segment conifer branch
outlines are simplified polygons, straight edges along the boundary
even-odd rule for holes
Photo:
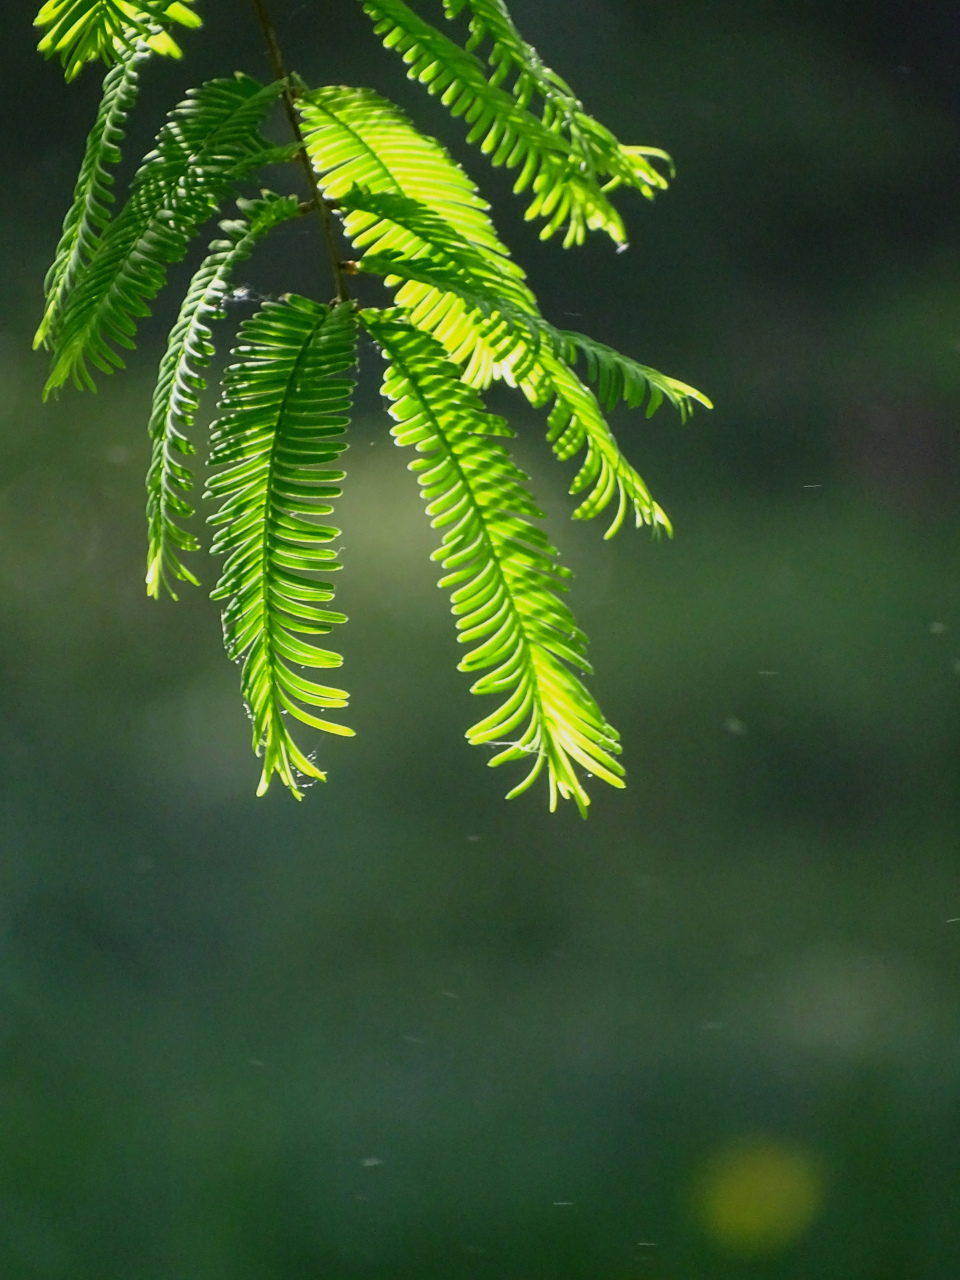
[[[619,737],[582,680],[591,674],[585,637],[562,598],[571,577],[539,522],[542,514],[503,444],[511,426],[485,409],[479,393],[499,379],[548,412],[548,440],[561,462],[579,455],[576,519],[614,511],[609,538],[629,514],[656,531],[670,524],[619,447],[603,412],[621,401],[651,413],[665,400],[686,417],[703,394],[585,335],[552,326],[489,216],[489,206],[466,172],[397,106],[368,87],[306,86],[286,65],[266,0],[252,0],[274,79],[264,85],[240,70],[194,87],[170,112],[115,215],[113,182],[142,61],[153,54],[180,55],[169,29],[201,25],[188,0],[43,0],[41,52],[60,55],[69,81],[92,59],[111,67],[46,287],[46,306],[36,341],[53,351],[46,396],[69,382],[95,391],[94,373],[121,369],[138,327],[192,240],[232,195],[242,216],[225,221],[190,283],[160,365],[150,422],[148,592],[198,580],[185,561],[201,544],[188,525],[201,400],[214,354],[212,322],[227,319],[230,303],[260,300],[259,312],[241,325],[209,437],[207,498],[218,500],[212,551],[226,556],[213,598],[222,600],[226,653],[242,665],[241,687],[252,721],[254,750],[264,758],[260,794],[276,774],[296,796],[324,771],[290,733],[295,724],[345,737],[353,731],[326,714],[347,706],[347,691],[320,683],[318,673],[341,666],[341,656],[316,642],[348,619],[330,607],[341,532],[326,522],[339,495],[361,326],[388,360],[384,385],[396,443],[416,450],[412,471],[441,544],[431,557],[442,565],[473,694],[496,695],[499,705],[466,732],[470,743],[497,748],[489,765],[522,764],[527,770],[509,796],[546,777],[552,810],[562,796],[587,813],[586,778],[624,786]],[[399,52],[413,77],[468,125],[467,140],[515,175],[514,191],[529,193],[528,218],[543,218],[542,239],[563,228],[566,247],[596,228],[625,244],[626,229],[608,194],[630,186],[649,197],[668,183],[652,161],[670,162],[659,149],[621,145],[523,38],[501,0],[442,0],[446,16],[470,10],[470,39],[458,45],[401,0],[359,0],[385,45]],[[330,304],[235,283],[237,268],[282,221],[317,215],[337,295]],[[304,199],[260,188],[262,167],[292,160],[302,165],[307,183]],[[346,277],[377,274],[395,295],[392,308],[359,307],[347,292]],[[260,130],[281,97],[293,141],[276,147]],[[596,395],[576,372],[580,360]]]

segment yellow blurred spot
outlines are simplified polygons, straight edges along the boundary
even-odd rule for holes
[[[808,1153],[769,1141],[757,1141],[722,1150],[708,1162],[700,1182],[697,1203],[701,1224],[716,1243],[727,1249],[743,1254],[768,1254],[777,1252],[796,1242],[813,1224],[823,1201],[823,1178],[816,1162]]]

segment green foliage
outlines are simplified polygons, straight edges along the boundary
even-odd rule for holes
[[[58,54],[64,67],[67,81],[73,80],[88,61],[99,59],[109,65],[133,49],[138,41],[143,42],[154,52],[180,58],[181,52],[167,28],[174,23],[193,28],[202,25],[199,17],[187,6],[194,0],[136,0],[136,4],[128,0],[46,0],[35,21],[35,26],[47,29],[37,48],[49,58]]]
[[[356,313],[348,303],[332,308],[289,294],[283,303],[269,303],[242,327],[238,362],[227,369],[223,382],[222,413],[211,431],[210,466],[225,468],[212,476],[207,491],[223,503],[211,522],[220,527],[212,549],[228,556],[213,598],[228,600],[223,616],[225,643],[230,658],[243,661],[242,690],[252,719],[254,749],[265,756],[259,794],[265,792],[274,771],[299,799],[298,775],[322,780],[326,777],[295,745],[286,725],[285,712],[314,727],[345,736],[353,731],[305,710],[345,707],[348,694],[304,678],[289,663],[313,669],[339,667],[342,658],[299,637],[326,634],[346,616],[320,607],[333,598],[333,586],[308,576],[315,571],[333,572],[341,567],[328,545],[341,531],[316,521],[333,511],[328,499],[339,496],[344,473],[322,465],[337,459],[347,445],[339,438],[348,424],[353,380],[341,375],[356,363]]]
[[[295,74],[265,86],[241,73],[194,89],[170,115],[114,219],[112,178],[143,62],[154,52],[174,52],[169,25],[199,23],[191,9],[163,0],[49,0],[40,14],[43,52],[60,54],[69,80],[91,57],[112,64],[46,288],[46,306],[36,340],[53,350],[47,394],[67,383],[95,390],[92,369],[113,372],[174,263],[232,194],[242,216],[227,221],[193,276],[161,361],[149,427],[147,591],[199,580],[185,558],[200,545],[190,528],[193,455],[206,370],[214,355],[212,323],[224,319],[239,267],[276,226],[302,213],[319,212],[331,254],[330,213],[337,214],[359,260],[332,263],[340,297],[328,306],[289,293],[245,322],[221,387],[220,415],[210,430],[207,496],[220,501],[212,550],[227,557],[213,597],[222,601],[226,651],[243,666],[241,683],[262,765],[261,794],[275,773],[298,798],[305,781],[326,776],[290,733],[291,722],[342,736],[353,732],[323,714],[347,704],[346,692],[317,683],[310,672],[340,665],[340,657],[314,643],[346,618],[329,609],[339,530],[325,523],[345,473],[335,468],[346,442],[359,324],[375,339],[388,363],[384,384],[397,444],[417,449],[413,470],[442,543],[433,556],[442,566],[474,693],[499,697],[498,707],[466,732],[469,742],[496,748],[489,764],[526,763],[515,796],[546,772],[552,809],[563,796],[585,813],[589,802],[581,773],[623,786],[619,739],[579,677],[590,672],[585,636],[562,600],[571,576],[537,522],[542,515],[504,444],[512,429],[484,408],[480,392],[499,379],[547,413],[547,438],[559,460],[580,459],[571,487],[580,520],[611,510],[610,538],[629,514],[656,532],[670,523],[622,452],[603,413],[622,401],[651,413],[667,399],[685,420],[703,394],[586,336],[553,327],[492,224],[489,207],[461,167],[396,106],[368,88],[308,87]],[[530,194],[527,219],[543,219],[542,239],[563,228],[565,247],[600,229],[621,245],[627,234],[609,193],[630,187],[649,198],[667,182],[651,160],[669,161],[662,151],[625,145],[586,113],[570,88],[519,34],[501,0],[444,0],[449,20],[470,12],[465,48],[423,20],[401,0],[361,0],[379,35],[405,59],[410,73],[468,123],[468,136],[496,164],[518,171],[514,190]],[[236,190],[266,164],[302,161],[315,184],[309,201],[267,191],[250,200]],[[343,272],[380,279],[393,294],[393,307],[359,306],[342,289]],[[275,147],[259,131],[282,94],[297,136],[290,146]],[[273,38],[261,0],[255,2],[269,44]],[[580,360],[600,399],[576,373]]]
[[[523,270],[509,262],[509,252],[500,241],[486,212],[489,207],[460,166],[453,163],[441,144],[419,131],[399,108],[371,90],[330,86],[301,95],[300,101],[306,146],[327,200],[339,200],[357,188],[359,193],[394,193],[427,205],[434,214],[452,227],[458,236],[499,260],[503,271],[522,280]],[[376,214],[346,206],[345,230],[355,242],[372,243],[379,221]]]
[[[77,386],[95,387],[86,361],[107,373],[124,364],[114,346],[132,348],[137,319],[149,315],[148,304],[165,283],[167,266],[182,260],[191,238],[217,209],[232,186],[256,168],[289,153],[270,145],[259,133],[259,126],[281,91],[281,85],[264,86],[239,72],[234,78],[211,80],[189,95],[174,111],[158,136],[156,148],[145,159],[133,180],[130,195],[119,215],[103,229],[95,256],[79,271],[71,291],[60,298],[60,318],[53,341],[55,360],[46,388],[47,395],[71,378]]]
[[[669,155],[659,148],[623,145],[604,126],[584,112],[583,106],[563,79],[543,64],[537,52],[518,32],[502,0],[443,0],[446,16],[453,20],[467,7],[471,12],[466,50],[472,52],[489,38],[491,42],[487,59],[493,70],[488,80],[493,87],[512,83],[511,91],[521,105],[525,107],[539,99],[542,121],[547,128],[561,133],[569,144],[571,157],[581,170],[596,179],[609,175],[602,189],[608,192],[622,185],[638,189],[649,199],[668,182],[650,160],[664,161],[673,177],[673,167]]]
[[[327,199],[338,199],[345,214],[344,229],[356,248],[367,250],[359,265],[367,271],[381,267],[389,283],[403,283],[395,298],[416,325],[441,340],[450,359],[464,366],[463,378],[471,385],[484,386],[497,376],[520,386],[530,402],[539,408],[553,400],[548,438],[562,461],[585,449],[585,458],[570,492],[593,488],[575,513],[579,519],[596,517],[616,497],[619,503],[608,537],[618,530],[631,504],[638,522],[669,529],[669,522],[619,448],[594,397],[567,364],[539,340],[546,333],[554,345],[570,345],[540,317],[536,299],[498,239],[474,185],[437,142],[420,135],[400,111],[369,91],[326,89],[304,97],[305,141]],[[429,191],[430,208],[410,195]]]
[[[350,195],[341,202],[341,207],[387,210],[393,220],[430,239],[430,258],[416,258],[395,250],[365,252],[357,264],[357,269],[382,276],[390,287],[412,280],[426,286],[434,295],[450,294],[461,299],[471,311],[490,322],[489,333],[517,334],[515,344],[525,343],[526,362],[510,366],[515,377],[533,362],[543,340],[572,367],[581,353],[585,356],[589,380],[599,383],[599,394],[609,412],[621,401],[633,409],[646,403],[646,417],[650,417],[665,399],[679,412],[684,423],[692,413],[694,402],[711,409],[713,403],[695,388],[639,363],[603,343],[576,332],[557,329],[544,320],[540,313],[512,300],[506,282],[489,280],[489,263],[466,242],[456,240],[427,207],[411,201],[405,209],[398,199],[385,196]],[[465,256],[470,259],[472,271],[463,270]],[[455,262],[443,260],[448,247]]]
[[[501,746],[490,765],[524,759],[532,767],[510,796],[524,792],[547,764],[552,810],[558,794],[573,798],[584,815],[589,799],[573,767],[574,762],[619,788],[624,770],[613,757],[620,752],[617,732],[608,724],[593,699],[565,663],[589,673],[585,636],[557,595],[571,575],[556,563],[556,552],[541,529],[526,519],[542,517],[504,447],[488,437],[512,434],[504,421],[485,412],[476,392],[463,383],[438,342],[409,324],[400,310],[389,312],[360,311],[361,320],[390,362],[383,387],[398,425],[392,432],[400,446],[415,446],[423,456],[409,465],[418,477],[432,526],[444,530],[441,546],[433,555],[448,572],[437,585],[451,591],[460,643],[476,645],[458,665],[463,672],[489,671],[472,686],[472,693],[507,695],[501,706],[467,732],[470,743]]]
[[[71,207],[63,224],[63,232],[54,261],[45,279],[46,309],[33,346],[50,345],[51,332],[58,322],[63,299],[72,291],[78,272],[89,265],[99,246],[101,235],[111,216],[108,206],[114,204],[113,179],[105,167],[119,163],[126,119],[136,102],[139,82],[139,68],[152,51],[139,41],[133,48],[120,50],[118,64],[108,72],[103,84],[103,95],[95,124],[89,136]]]
[[[388,283],[404,282],[405,297],[415,322],[429,328],[437,313],[436,296],[462,302],[458,325],[444,331],[454,358],[466,348],[472,358],[486,346],[496,352],[490,366],[495,372],[499,362],[511,382],[517,380],[530,402],[539,407],[554,400],[547,434],[558,458],[565,461],[586,447],[586,456],[570,490],[576,494],[593,484],[591,495],[574,511],[574,518],[589,519],[603,511],[617,494],[619,498],[616,516],[605,537],[612,537],[621,525],[631,503],[638,523],[671,528],[665,514],[651,498],[641,478],[624,458],[594,396],[577,377],[572,367],[580,349],[586,353],[589,375],[600,382],[600,391],[612,409],[620,398],[634,408],[642,403],[649,389],[648,417],[666,397],[680,412],[685,421],[695,400],[710,408],[710,401],[694,388],[652,370],[581,334],[558,330],[543,319],[533,303],[529,311],[495,290],[479,270],[471,275],[462,270],[463,255],[451,266],[434,253],[431,258],[408,257],[401,251],[365,253],[358,264],[359,269],[383,275]],[[425,287],[411,296],[410,281]]]
[[[547,218],[540,239],[547,239],[567,223],[564,247],[583,242],[586,230],[604,230],[618,245],[627,242],[622,219],[604,192],[625,183],[651,197],[655,188],[665,188],[668,182],[646,159],[651,155],[670,161],[664,152],[642,147],[624,148],[611,132],[585,114],[579,102],[557,85],[545,103],[542,119],[526,109],[524,98],[529,96],[533,75],[528,73],[517,83],[525,97],[515,97],[499,87],[501,64],[489,79],[480,60],[422,20],[401,0],[361,0],[386,46],[397,50],[409,66],[408,77],[422,83],[470,127],[466,140],[478,143],[493,165],[521,169],[513,188],[517,194],[529,188],[534,195],[525,215],[527,219]],[[540,79],[545,91],[551,82],[546,74]],[[521,43],[511,46],[522,57]]]
[[[400,110],[369,90],[325,89],[305,96],[301,107],[307,150],[319,177],[324,197],[339,202],[344,216],[344,231],[357,249],[416,260],[422,265],[458,263],[467,281],[489,278],[500,295],[535,310],[535,298],[524,282],[524,275],[499,239],[474,184],[436,141],[418,132]],[[486,387],[508,358],[512,343],[498,343],[452,290],[411,285],[397,294],[396,302],[409,310],[416,323],[441,340],[451,358],[465,365],[464,378],[473,386]]]
[[[207,366],[215,353],[209,321],[224,318],[223,304],[237,266],[251,255],[256,244],[275,226],[299,214],[297,198],[265,192],[259,201],[237,201],[245,218],[220,224],[227,238],[211,243],[208,255],[193,278],[161,363],[149,427],[152,444],[151,465],[147,475],[148,561],[146,580],[149,594],[157,599],[161,582],[176,600],[170,577],[198,585],[196,577],[181,563],[176,551],[195,551],[200,546],[195,536],[177,525],[177,518],[189,519],[195,511],[181,495],[193,489],[193,474],[181,459],[196,452],[186,433],[193,428],[200,397],[207,385],[199,370]]]

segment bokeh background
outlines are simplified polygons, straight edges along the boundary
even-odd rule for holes
[[[677,525],[672,543],[568,522],[570,472],[552,462],[538,417],[516,402],[517,449],[577,578],[572,604],[593,641],[594,691],[623,734],[630,789],[596,794],[589,821],[547,812],[542,792],[504,803],[508,780],[461,736],[477,714],[428,555],[434,541],[378,400],[378,358],[366,350],[343,502],[342,646],[356,740],[319,744],[330,780],[298,805],[277,786],[261,801],[234,669],[221,654],[218,610],[203,591],[157,605],[143,596],[145,428],[152,380],[177,290],[161,298],[125,375],[41,407],[45,360],[30,351],[42,286],[99,92],[95,69],[70,88],[33,54],[32,7],[6,5],[1,53],[5,151],[0,314],[0,1271],[5,1280],[760,1280],[953,1280],[960,1267],[960,183],[960,38],[955,4],[837,0],[514,0],[520,27],[620,136],[668,148],[680,175],[657,202],[621,199],[634,243],[623,257],[598,240],[571,254],[537,241],[518,204],[435,102],[410,85],[351,0],[274,0],[287,59],[311,82],[369,83],[396,97],[445,140],[496,202],[499,227],[528,267],[547,314],[707,390],[718,406],[683,427],[669,412],[616,416],[622,442]],[[205,34],[186,37],[186,61],[149,66],[128,156],[143,155],[165,111],[191,83],[238,67],[267,75],[249,4],[204,0]],[[330,292],[316,240],[303,224],[269,245],[244,278],[253,293]]]

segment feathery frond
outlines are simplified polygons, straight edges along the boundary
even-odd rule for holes
[[[61,320],[55,336],[55,360],[44,394],[62,386],[70,377],[79,389],[95,387],[86,361],[108,374],[124,364],[114,346],[132,348],[137,319],[149,314],[148,304],[164,284],[168,265],[181,260],[193,235],[218,207],[231,185],[261,164],[289,156],[294,148],[274,148],[260,135],[259,125],[283,88],[279,83],[266,86],[240,73],[232,79],[211,80],[192,92],[172,113],[158,136],[156,149],[146,157],[133,182],[129,198],[119,215],[105,227],[94,258],[78,275],[72,291],[63,299]]]
[[[390,288],[413,281],[435,294],[455,295],[487,322],[485,329],[477,330],[484,342],[499,341],[498,349],[512,354],[521,343],[528,350],[525,361],[513,360],[505,367],[514,379],[521,378],[535,360],[542,341],[572,369],[581,353],[586,357],[588,379],[599,383],[598,395],[610,412],[621,400],[633,409],[645,405],[648,419],[665,399],[679,412],[682,423],[687,421],[697,403],[710,410],[714,406],[708,397],[692,386],[638,362],[611,347],[578,332],[559,329],[546,321],[527,299],[519,299],[503,289],[501,280],[487,270],[487,260],[479,257],[479,269],[475,269],[467,246],[453,245],[449,260],[437,252],[408,256],[400,250],[366,251],[356,265],[359,271],[381,276]],[[361,197],[365,208],[381,200],[387,207],[389,197]],[[407,310],[413,313],[418,303],[407,291]],[[431,247],[444,244],[440,236],[435,233]]]
[[[210,321],[223,318],[223,302],[231,286],[234,269],[251,254],[257,242],[275,226],[299,214],[297,198],[264,192],[260,200],[237,202],[244,218],[220,223],[227,237],[212,242],[206,259],[195,274],[169,338],[167,350],[161,361],[149,429],[152,445],[151,462],[146,481],[149,546],[146,580],[148,595],[158,599],[161,582],[173,598],[177,598],[170,578],[197,584],[197,579],[181,562],[177,552],[197,550],[197,539],[176,522],[193,516],[193,508],[182,495],[193,489],[193,475],[183,458],[196,452],[188,437],[206,381],[198,371],[208,365],[214,354]]]
[[[573,513],[573,519],[592,519],[606,509],[616,496],[618,502],[614,519],[604,534],[605,539],[612,538],[622,525],[628,510],[632,506],[637,527],[648,524],[656,534],[662,527],[671,535],[672,527],[664,511],[652,498],[643,480],[623,455],[594,395],[566,363],[542,344],[535,368],[519,382],[520,387],[532,405],[542,407],[554,400],[548,418],[548,439],[557,458],[564,462],[585,449],[585,455],[569,491],[573,496],[591,490]]]
[[[464,382],[480,387],[522,365],[524,352],[534,350],[539,339],[536,299],[511,260],[475,246],[424,204],[399,195],[366,193],[354,188],[339,200],[357,249],[365,249],[358,269],[385,275],[388,288],[399,287],[395,302],[407,309],[415,324],[441,340],[452,359],[465,364]],[[505,309],[526,328],[527,346],[520,350],[521,336],[495,312]],[[376,218],[365,230],[349,216],[359,210]]]
[[[601,406],[645,406],[648,417],[667,399],[685,420],[696,403],[712,407],[700,392],[585,336],[547,322],[523,271],[500,240],[478,188],[438,141],[419,131],[401,109],[369,89],[310,86],[287,72],[264,4],[255,4],[278,82],[265,86],[240,72],[195,88],[169,115],[114,217],[113,171],[138,89],[138,69],[152,53],[181,56],[171,31],[201,25],[190,0],[43,0],[41,52],[61,58],[68,81],[94,58],[108,64],[101,102],[45,289],[45,307],[35,340],[53,351],[44,399],[67,383],[95,390],[95,374],[122,368],[139,322],[203,225],[232,193],[242,215],[225,221],[190,283],[161,361],[149,425],[147,594],[196,579],[186,555],[200,544],[184,522],[193,516],[192,436],[214,351],[212,321],[223,318],[237,267],[277,223],[314,209],[319,215],[340,302],[326,305],[287,293],[242,324],[213,425],[206,497],[218,500],[212,551],[226,557],[217,586],[227,653],[240,664],[255,753],[264,757],[258,795],[277,773],[298,800],[306,782],[326,776],[291,736],[293,721],[327,733],[353,735],[326,713],[347,706],[347,692],[319,683],[318,673],[343,661],[317,641],[347,618],[329,607],[340,531],[326,523],[339,496],[360,324],[378,344],[388,364],[383,385],[397,445],[416,447],[413,471],[442,544],[431,557],[442,564],[473,693],[495,695],[496,708],[467,731],[468,741],[497,749],[488,763],[526,762],[513,797],[547,776],[551,809],[571,797],[584,817],[589,804],[583,774],[622,788],[619,736],[580,679],[588,672],[587,639],[562,599],[571,576],[538,522],[542,514],[502,440],[514,434],[503,419],[487,412],[478,394],[495,380],[504,381],[547,415],[547,437],[558,459],[580,461],[571,487],[578,520],[613,511],[609,539],[632,511],[637,524],[670,531],[669,522],[618,445]],[[409,74],[467,125],[467,141],[511,173],[543,240],[561,231],[566,248],[598,229],[624,247],[627,233],[610,193],[624,186],[651,198],[673,177],[671,159],[660,149],[621,145],[519,33],[503,0],[442,0],[446,19],[467,18],[470,32],[458,43],[418,16],[405,0],[358,0],[385,46],[400,53]],[[306,160],[312,200],[267,193],[247,201],[234,188],[262,165]],[[380,275],[395,304],[384,311],[345,300],[344,277],[359,272]],[[265,118],[282,94],[295,142],[273,147],[260,132]],[[343,263],[328,215],[339,216],[359,260]]]
[[[585,356],[588,376],[592,382],[598,382],[598,396],[610,411],[622,400],[631,408],[641,407],[646,397],[646,416],[650,418],[665,398],[680,413],[681,421],[685,423],[693,411],[695,402],[710,410],[714,406],[706,395],[687,384],[639,363],[608,346],[580,333],[565,330],[557,332],[566,344],[564,358],[573,367],[579,351]]]
[[[449,359],[470,359],[465,383],[471,367],[486,365],[497,376],[520,388],[533,407],[541,408],[553,402],[548,418],[548,439],[558,460],[566,461],[585,449],[585,456],[569,491],[575,495],[591,490],[572,514],[575,519],[595,519],[617,498],[616,514],[603,537],[614,537],[632,506],[636,524],[673,532],[664,510],[653,500],[643,479],[622,453],[596,399],[563,357],[573,351],[572,337],[548,324],[536,310],[528,311],[499,296],[481,279],[467,278],[426,259],[405,260],[400,254],[361,257],[360,269],[385,272],[386,281],[405,281],[396,298],[404,300],[411,322],[441,340]],[[635,395],[636,371],[644,368],[620,356],[631,378],[630,395]],[[428,299],[425,306],[417,306],[411,296],[413,289]],[[685,386],[652,371],[663,385]],[[430,300],[437,295],[444,301],[431,311]],[[435,311],[441,311],[445,324],[434,323]],[[457,311],[448,302],[454,297],[460,305]]]
[[[166,29],[174,23],[190,28],[202,26],[202,20],[188,6],[193,0],[60,0],[46,0],[35,20],[35,26],[47,29],[37,48],[48,58],[59,54],[67,81],[73,80],[88,61],[99,59],[109,66],[120,58],[124,50],[130,51],[138,40],[143,41],[156,53],[180,58],[181,51]]]
[[[228,368],[223,381],[222,416],[213,428],[210,465],[225,468],[210,479],[207,494],[224,502],[210,522],[220,527],[212,550],[228,556],[213,598],[228,600],[222,616],[228,656],[243,661],[242,688],[253,724],[253,749],[265,757],[258,794],[264,794],[275,771],[298,799],[302,778],[326,778],[294,742],[287,727],[286,713],[315,728],[347,736],[353,731],[306,710],[345,707],[348,696],[343,690],[323,686],[295,671],[290,663],[313,669],[339,667],[342,658],[299,637],[326,634],[346,616],[320,607],[333,597],[333,586],[310,575],[341,568],[328,544],[340,531],[316,521],[333,510],[328,500],[339,495],[344,472],[325,468],[348,447],[340,438],[348,424],[353,380],[342,375],[356,363],[356,311],[350,302],[331,308],[291,294],[282,303],[269,302],[242,327],[237,363]]]
[[[507,86],[512,79],[511,92],[521,105],[528,107],[535,97],[540,99],[542,123],[566,137],[585,171],[595,176],[606,174],[608,165],[612,178],[602,187],[606,191],[624,185],[638,189],[650,199],[655,189],[667,187],[666,181],[650,160],[655,159],[665,162],[672,177],[673,167],[669,155],[659,148],[624,145],[604,126],[584,112],[583,105],[566,82],[542,61],[536,49],[521,36],[502,0],[443,0],[447,19],[454,19],[468,6],[471,13],[466,51],[475,52],[489,36],[492,43],[486,58],[494,70],[489,78],[490,84]]]
[[[88,137],[83,161],[75,188],[73,203],[64,221],[62,234],[53,263],[45,280],[46,308],[34,340],[34,347],[50,344],[51,330],[56,327],[63,299],[72,289],[78,272],[92,260],[111,215],[109,207],[116,200],[111,190],[113,179],[105,166],[117,164],[121,158],[120,145],[124,139],[126,119],[136,102],[139,84],[139,68],[151,55],[151,49],[141,41],[132,48],[121,50],[117,64],[106,75],[103,85],[103,95],[94,126]]]
[[[521,36],[502,0],[444,0],[444,12],[448,20],[455,20],[466,8],[470,11],[468,51],[473,53],[489,37],[493,43],[486,60],[495,69],[490,78],[491,84],[507,86],[522,105],[528,106],[535,95],[539,96],[545,108],[552,108],[552,115],[565,117],[564,124],[582,106],[567,83],[543,62],[535,48]]]
[[[391,400],[397,444],[414,445],[423,456],[409,466],[417,474],[433,527],[444,529],[441,546],[432,556],[448,571],[438,585],[451,590],[460,643],[476,645],[460,663],[460,670],[485,673],[472,687],[472,692],[506,694],[504,704],[466,733],[472,744],[490,743],[502,748],[489,762],[491,766],[526,758],[533,766],[509,796],[525,791],[547,765],[552,809],[558,795],[575,800],[582,814],[590,802],[574,763],[618,788],[623,786],[617,734],[567,664],[587,673],[586,638],[556,593],[565,590],[570,572],[557,564],[556,553],[543,532],[529,521],[542,515],[503,446],[489,437],[511,434],[503,420],[486,413],[475,392],[464,384],[437,341],[408,323],[401,311],[363,310],[359,318],[390,360],[382,391]]]
[[[388,254],[393,260],[386,282],[404,280],[395,302],[406,309],[413,323],[441,341],[449,358],[465,366],[462,378],[472,386],[485,386],[494,376],[519,386],[537,408],[554,399],[548,435],[558,457],[565,460],[586,447],[586,457],[570,491],[578,494],[592,484],[592,491],[573,514],[580,519],[596,517],[617,496],[617,512],[606,536],[614,536],[632,503],[636,523],[671,529],[666,515],[652,499],[641,477],[623,456],[595,398],[561,358],[558,350],[571,351],[570,342],[540,318],[536,300],[500,243],[469,179],[437,142],[417,133],[398,110],[368,91],[331,88],[306,96],[303,111],[306,144],[326,197],[340,201],[345,213],[345,231],[357,247],[368,249],[360,263],[376,270]],[[548,334],[552,348],[539,359],[540,343],[533,333]],[[425,187],[430,207],[410,196]],[[483,268],[469,246],[481,248]],[[477,305],[485,292],[488,306]],[[386,197],[404,195],[405,203]]]
[[[370,90],[330,87],[304,95],[301,108],[307,149],[326,198],[342,204],[345,232],[357,247],[376,253],[397,252],[409,257],[453,258],[464,267],[471,251],[454,247],[458,237],[484,258],[486,274],[498,278],[502,292],[536,310],[536,300],[524,281],[524,274],[499,239],[474,184],[436,140],[420,133],[398,108]],[[407,307],[419,325],[442,341],[450,356],[466,365],[463,377],[473,386],[482,387],[503,374],[500,367],[515,345],[508,333],[492,334],[455,293],[408,282],[397,296],[397,304]],[[408,203],[385,203],[388,196],[404,197]]]
[[[542,318],[531,295],[526,308],[522,298],[501,296],[497,281],[471,269],[465,254],[451,260],[393,249],[388,253],[368,252],[359,260],[359,269],[384,275],[386,284],[404,282],[397,299],[404,298],[411,321],[441,339],[449,358],[475,359],[477,349],[486,349],[488,361],[512,385],[518,385],[535,408],[554,402],[548,420],[548,437],[558,458],[565,461],[585,448],[585,458],[569,492],[576,494],[592,490],[574,512],[574,519],[593,519],[618,498],[616,514],[604,537],[615,535],[631,506],[637,523],[672,530],[667,516],[653,499],[641,477],[623,455],[593,393],[585,387],[571,366],[579,346],[588,352],[589,371],[601,379],[601,390],[614,404],[621,393],[631,406],[643,399],[642,390],[650,387],[649,415],[667,395],[685,418],[693,397],[710,407],[710,402],[701,393],[578,334],[558,330]],[[456,298],[461,304],[455,325],[444,328],[433,324],[434,298]],[[417,306],[417,296],[429,299],[425,307]],[[443,318],[448,319],[454,310],[447,304]],[[421,291],[411,298],[412,288]]]
[[[338,201],[354,188],[374,194],[389,193],[410,197],[425,205],[478,248],[509,261],[509,253],[496,234],[487,212],[489,204],[480,196],[474,183],[436,140],[418,130],[400,108],[370,89],[339,86],[327,86],[303,93],[299,101],[306,147],[326,199]],[[352,238],[376,224],[377,217],[361,210],[346,218],[346,233]],[[514,263],[509,269],[520,279],[524,272]]]
[[[493,165],[521,169],[514,185],[515,194],[529,189],[534,196],[524,215],[527,219],[546,218],[540,239],[548,239],[566,223],[564,247],[583,242],[587,230],[603,230],[619,245],[627,242],[622,219],[604,192],[622,185],[634,187],[650,199],[657,188],[666,188],[667,180],[649,161],[654,156],[669,162],[669,157],[658,149],[623,146],[611,132],[587,114],[569,91],[559,98],[559,77],[541,118],[528,110],[524,98],[511,95],[499,87],[503,60],[488,79],[482,62],[422,19],[401,0],[360,0],[386,47],[395,49],[409,66],[408,77],[423,83],[431,94],[439,94],[454,116],[463,115],[470,126],[466,141],[478,143]],[[529,75],[522,83],[528,101],[533,82]]]

